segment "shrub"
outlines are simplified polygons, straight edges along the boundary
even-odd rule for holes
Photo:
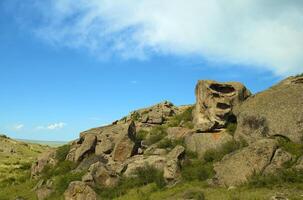
[[[75,169],[76,165],[77,164],[70,161],[63,161],[56,164],[58,165],[55,166],[49,165],[49,164],[45,166],[42,172],[41,171],[42,178],[47,179],[49,179],[51,177],[61,175],[68,173],[74,169]]]
[[[303,153],[303,144],[299,143],[295,143],[286,138],[280,138],[278,139],[279,145],[283,150],[284,150],[292,154],[292,155],[296,156],[296,158],[300,157]]]
[[[162,126],[155,126],[157,127],[153,127],[150,132],[149,136],[146,140],[147,145],[155,144],[156,143],[163,139],[166,135],[167,137],[166,127]]]
[[[213,149],[207,150],[204,154],[203,159],[204,157],[204,161],[208,162],[212,162],[219,161],[226,155],[237,150],[246,146],[248,144],[243,141],[237,142],[239,141],[232,140],[222,145],[222,147],[217,149]]]
[[[127,193],[127,191],[133,188],[137,188],[151,183],[155,183],[157,187],[157,189],[162,189],[165,185],[165,181],[163,177],[163,172],[158,170],[151,166],[147,165],[143,167],[138,169],[137,170],[133,175],[135,176],[131,177],[121,177],[119,183],[116,187],[112,188],[95,188],[96,192],[98,193],[101,198],[108,199],[113,199],[123,195]]]
[[[131,119],[134,121],[138,121],[140,117],[140,114],[137,112],[135,112],[131,114]]]
[[[192,119],[192,114],[193,106],[192,106],[188,108],[182,113],[177,115],[176,115],[169,120],[168,125],[168,126],[173,127],[175,127],[180,126],[181,122],[184,123],[183,126],[189,128],[193,128]]]
[[[65,160],[68,153],[69,153],[70,149],[70,145],[65,145],[58,147],[56,153],[56,159],[60,162]]]
[[[168,148],[172,149],[178,145],[184,146],[184,140],[182,139],[177,140],[173,140],[168,138],[165,138],[159,142],[158,147],[159,148],[163,148],[167,149]]]
[[[211,163],[204,163],[203,161],[196,159],[190,161],[183,166],[182,165],[181,174],[183,179],[187,181],[191,181],[196,180],[202,181],[206,180],[214,175],[213,164]]]
[[[32,164],[30,163],[22,163],[19,168],[19,169],[24,170],[29,170],[30,169]]]
[[[235,123],[228,123],[227,126],[227,132],[232,136],[234,136],[235,130],[236,132],[237,124]]]
[[[57,194],[63,194],[64,192],[68,187],[70,183],[70,182],[77,181],[81,180],[83,175],[85,175],[82,172],[74,173],[69,172],[69,173],[64,174],[59,176],[55,178],[54,185],[55,190]]]
[[[139,142],[147,138],[149,132],[145,130],[142,129],[138,131],[136,136],[136,140]]]

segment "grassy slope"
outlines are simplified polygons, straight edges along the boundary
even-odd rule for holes
[[[19,139],[15,139],[15,140],[27,143],[34,144],[46,145],[52,147],[58,147],[66,144],[69,142],[61,141],[45,141],[35,140]]]
[[[157,190],[155,185],[151,184],[143,187],[131,190],[125,195],[117,199],[120,200],[161,200],[175,200],[182,199],[182,197],[186,191],[200,191],[205,195],[205,199],[216,200],[245,200],[267,200],[274,195],[283,194],[291,200],[296,200],[303,199],[303,184],[299,185],[286,185],[282,187],[268,188],[260,188],[256,189],[243,186],[232,190],[229,190],[225,188],[214,188],[206,186],[206,182],[188,182],[179,184],[171,188],[167,188],[162,190]]]
[[[0,137],[0,183],[2,187],[0,193],[0,200],[2,196],[1,192],[3,192],[3,185],[9,185],[15,182],[26,182],[29,178],[30,168],[33,162],[37,157],[40,153],[50,148],[49,147],[36,144],[29,144],[10,139],[11,138]]]

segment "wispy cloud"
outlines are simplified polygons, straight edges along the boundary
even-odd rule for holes
[[[64,45],[75,48],[85,48],[97,54],[117,54],[127,58],[131,57],[142,58],[155,54],[171,54],[183,56],[194,54],[215,62],[224,62],[242,64],[252,66],[265,67],[277,74],[282,75],[297,73],[303,70],[303,1],[299,0],[286,1],[282,0],[196,0],[92,0],[62,0],[58,1],[52,0],[39,1],[33,0],[34,10],[39,16],[39,23],[34,25],[34,32],[40,37],[55,45]]]
[[[17,124],[13,126],[13,129],[17,131],[18,131],[24,128],[24,124]]]
[[[35,128],[39,130],[45,129],[50,130],[52,130],[61,129],[65,127],[66,125],[66,123],[62,122],[57,122],[59,123],[54,123],[44,126],[39,126]]]

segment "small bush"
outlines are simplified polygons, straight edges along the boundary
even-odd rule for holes
[[[22,163],[19,168],[19,169],[24,170],[29,170],[30,169],[32,164],[30,163]]]
[[[140,118],[140,114],[137,112],[135,112],[131,114],[131,119],[134,121],[138,121]]]
[[[213,164],[211,163],[204,163],[203,161],[196,159],[190,161],[183,166],[182,167],[181,174],[183,179],[187,181],[191,181],[196,180],[202,181],[206,180],[210,178],[214,175]]]
[[[148,131],[142,129],[138,131],[136,136],[136,140],[139,142],[146,139],[149,133]]]
[[[290,139],[283,138],[279,138],[278,143],[279,141],[279,146],[284,150],[290,153],[295,156],[297,157],[295,158],[297,158],[303,155],[303,144],[299,143],[295,143],[289,140]]]
[[[163,148],[167,149],[168,148],[172,149],[178,145],[184,146],[184,140],[182,139],[177,140],[173,140],[168,138],[165,138],[159,142],[158,147],[159,148]]]
[[[183,126],[189,128],[193,128],[192,119],[192,113],[193,107],[190,107],[183,112],[183,113],[176,115],[169,120],[168,125],[168,126],[173,127],[175,127],[180,126],[181,122],[184,123]]]
[[[162,126],[155,126],[157,127],[153,127],[150,132],[149,136],[146,140],[147,145],[155,144],[156,143],[163,139],[166,135],[167,137],[166,127]]]
[[[64,192],[68,187],[70,183],[71,182],[75,181],[79,181],[81,180],[83,175],[85,175],[82,172],[78,173],[71,173],[71,172],[59,176],[55,178],[54,185],[55,190],[57,194],[63,194]]]
[[[49,164],[45,166],[42,172],[41,171],[42,178],[47,179],[48,179],[54,176],[62,175],[68,173],[74,169],[75,169],[76,165],[77,164],[70,161],[63,161],[56,164],[58,165],[55,166],[49,165]]]
[[[228,123],[227,126],[227,132],[232,136],[234,136],[235,130],[236,132],[237,124],[235,123]]]
[[[203,157],[206,162],[214,162],[219,161],[226,155],[237,150],[246,146],[248,145],[243,141],[242,143],[241,141],[239,142],[232,140],[222,145],[222,147],[217,149],[212,149],[208,150],[205,152]]]
[[[144,167],[140,168],[135,172],[133,177],[121,177],[119,183],[116,187],[112,188],[95,188],[96,192],[98,193],[101,198],[108,199],[113,199],[123,195],[127,193],[127,191],[133,188],[137,188],[151,183],[155,183],[157,187],[157,189],[162,189],[165,185],[165,181],[163,177],[163,172],[158,170],[153,167],[147,165]]]
[[[65,160],[68,153],[69,153],[70,149],[70,145],[65,145],[58,147],[56,153],[56,159],[60,162]]]

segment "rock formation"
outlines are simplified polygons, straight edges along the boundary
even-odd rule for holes
[[[246,99],[251,95],[250,91],[243,85],[237,82],[233,82],[221,83],[209,80],[204,80],[202,81],[198,81],[196,88],[196,103],[194,111],[193,118],[195,128],[202,132],[225,127],[228,120],[233,114],[233,107],[244,101]]]

